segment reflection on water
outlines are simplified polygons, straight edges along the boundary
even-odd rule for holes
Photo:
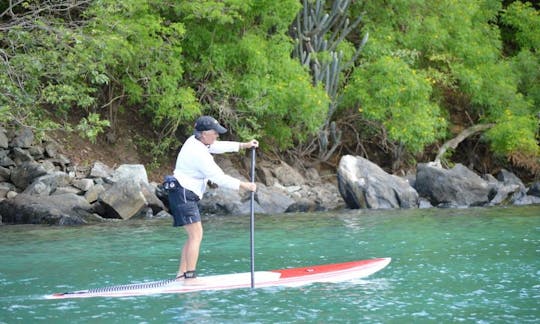
[[[38,320],[50,322],[149,322],[256,323],[317,322],[482,322],[539,323],[540,305],[540,207],[369,211],[349,210],[330,213],[290,214],[256,217],[256,270],[263,270],[347,261],[375,257],[392,257],[393,261],[387,268],[369,278],[336,284],[318,284],[297,288],[268,288],[122,298],[97,298],[78,300],[43,300],[43,295],[55,292],[164,279],[175,275],[184,232],[170,226],[170,220],[132,221],[81,227],[0,226],[0,322],[28,322]],[[212,217],[204,220],[205,232],[199,270],[204,275],[249,271],[249,217]]]

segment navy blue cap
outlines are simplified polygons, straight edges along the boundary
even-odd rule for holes
[[[210,116],[200,116],[196,121],[195,126],[195,130],[200,131],[214,130],[220,134],[223,134],[227,132],[227,129],[220,125],[218,121],[214,118]]]

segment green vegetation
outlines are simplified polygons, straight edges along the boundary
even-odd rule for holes
[[[265,149],[296,154],[298,158],[326,159],[350,146],[346,141],[377,141],[390,150],[395,167],[412,159],[433,159],[433,149],[457,135],[457,131],[480,124],[493,125],[480,137],[496,155],[508,157],[512,163],[534,170],[539,166],[540,63],[540,17],[537,7],[525,2],[493,0],[458,1],[450,0],[330,1],[304,0],[211,0],[191,1],[131,0],[60,0],[54,1],[20,0],[0,2],[0,123],[10,126],[28,125],[43,131],[55,128],[75,130],[94,140],[114,124],[118,114],[135,113],[145,117],[158,137],[144,142],[154,156],[178,145],[178,137],[189,133],[194,118],[202,113],[218,116],[241,140],[255,136],[261,139]],[[321,22],[326,12],[338,22],[319,29],[309,28],[310,10],[319,10]],[[342,138],[343,130],[352,128],[357,137]],[[312,50],[306,50],[315,40],[329,42]]]

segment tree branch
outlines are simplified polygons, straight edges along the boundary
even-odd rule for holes
[[[434,161],[434,164],[441,166],[441,159],[446,152],[449,148],[454,149],[464,140],[469,137],[479,132],[486,131],[496,125],[491,123],[489,124],[478,124],[470,127],[464,130],[460,133],[454,138],[444,143],[439,150],[437,155]]]

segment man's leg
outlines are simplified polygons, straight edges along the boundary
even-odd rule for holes
[[[183,225],[187,233],[188,237],[185,244],[183,248],[180,262],[178,276],[188,271],[195,271],[197,264],[198,260],[201,241],[202,241],[203,233],[202,223],[200,221],[194,223]]]

